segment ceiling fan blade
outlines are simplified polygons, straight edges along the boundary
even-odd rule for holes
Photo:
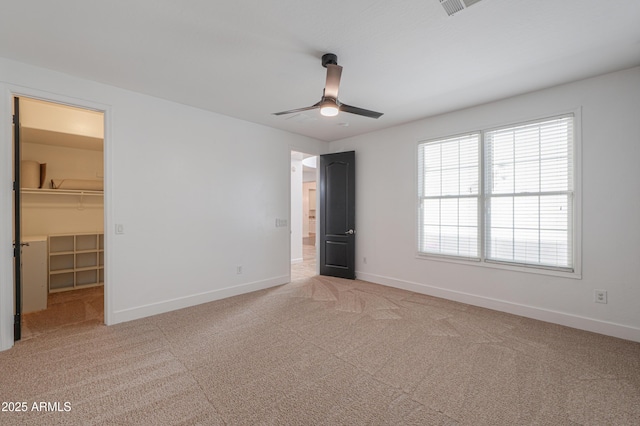
[[[337,100],[339,88],[342,70],[342,66],[335,64],[327,64],[326,66],[327,70],[326,85],[325,84],[324,96]]]
[[[383,113],[381,113],[352,106],[342,103],[339,108],[340,111],[346,112],[367,117],[376,119],[383,115]]]
[[[311,110],[316,109],[320,106],[320,103],[317,103],[311,106],[290,110],[273,113],[271,114],[277,116],[282,115]]]

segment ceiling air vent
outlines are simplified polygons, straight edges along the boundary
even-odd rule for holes
[[[481,0],[440,0],[441,4],[449,16],[450,16],[460,11],[473,5],[474,4],[479,2]]]

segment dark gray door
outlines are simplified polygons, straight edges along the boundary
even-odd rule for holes
[[[21,204],[20,181],[20,163],[21,155],[19,105],[20,107],[19,98],[15,96],[14,101],[13,130],[14,138],[14,182],[13,186],[14,198],[14,265],[15,305],[14,328],[14,340],[17,341],[21,339],[21,322],[22,300],[22,288],[21,284],[22,280],[21,245]]]
[[[320,156],[320,179],[319,183],[320,193],[320,274],[325,275],[351,279],[355,279],[355,151],[330,154]]]

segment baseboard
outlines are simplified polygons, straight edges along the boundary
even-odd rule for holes
[[[303,258],[298,258],[294,259],[291,259],[291,264],[298,264],[303,262]]]
[[[284,284],[290,281],[290,276],[286,275],[249,283],[242,284],[197,294],[126,309],[113,312],[111,317],[113,321],[110,325],[142,318],[213,301],[268,288]]]
[[[633,341],[640,342],[640,329],[624,325],[566,313],[510,302],[442,288],[420,283],[412,282],[368,273],[356,272],[358,279],[374,283],[450,300],[534,319],[606,335]]]

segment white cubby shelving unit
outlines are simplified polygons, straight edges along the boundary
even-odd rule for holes
[[[49,293],[103,285],[104,281],[104,233],[84,233],[82,234],[68,234],[52,235],[48,236]]]

